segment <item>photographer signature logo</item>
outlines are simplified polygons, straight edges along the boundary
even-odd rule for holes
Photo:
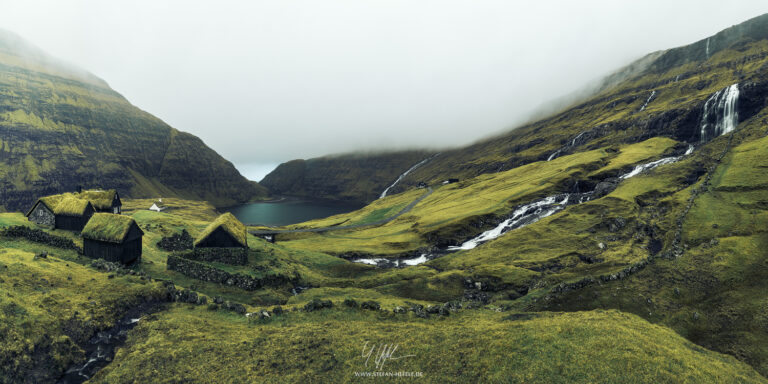
[[[365,358],[365,366],[368,367],[370,363],[376,370],[382,370],[387,362],[391,361],[395,361],[411,357],[415,357],[417,355],[398,355],[397,353],[399,346],[398,344],[372,344],[367,341],[363,344],[362,353],[362,357]]]

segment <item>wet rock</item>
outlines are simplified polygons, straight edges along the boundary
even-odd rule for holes
[[[228,301],[225,301],[222,307],[227,310],[240,314],[244,315],[246,313],[246,309],[244,305],[241,304]]]
[[[306,312],[310,312],[320,310],[326,308],[332,308],[333,304],[331,300],[314,299],[307,303],[303,308]]]
[[[361,304],[361,308],[363,309],[374,310],[380,310],[381,307],[379,303],[375,301],[366,301]]]
[[[609,181],[602,181],[598,183],[595,187],[594,192],[595,197],[601,197],[606,195],[615,190],[618,185],[618,181],[611,180]]]

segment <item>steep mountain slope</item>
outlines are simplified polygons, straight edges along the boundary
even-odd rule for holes
[[[464,148],[442,151],[440,156],[412,172],[400,182],[400,188],[412,187],[423,181],[434,183],[450,178],[464,179],[487,173],[503,171],[536,161],[546,160],[556,152],[556,156],[605,146],[639,141],[656,136],[664,136],[691,143],[701,142],[701,123],[705,103],[717,92],[738,82],[738,122],[747,120],[765,105],[767,78],[763,63],[766,56],[765,48],[768,37],[768,15],[763,15],[690,45],[650,54],[607,77],[595,90],[596,94],[562,111],[504,134],[484,140]],[[341,189],[335,196],[342,199],[346,192],[343,183],[338,183]],[[406,162],[399,166],[403,172],[411,166]],[[289,189],[282,193],[291,194]]]
[[[570,109],[502,136],[459,150],[447,151],[405,177],[403,183],[459,177],[461,182],[438,187],[408,213],[382,225],[316,234],[286,234],[282,239],[284,247],[325,252],[383,268],[396,266],[402,269],[390,270],[385,283],[364,285],[377,291],[418,300],[443,300],[460,297],[521,311],[617,309],[632,312],[652,322],[668,326],[699,345],[738,357],[765,375],[768,371],[766,315],[766,242],[768,187],[765,182],[768,115],[768,16],[762,16],[694,44],[656,54],[634,74]],[[372,203],[361,211],[298,225],[323,227],[363,221],[379,212],[392,212],[425,192],[414,189]]]
[[[83,71],[59,62],[9,32],[0,32],[0,207],[10,211],[24,208],[38,196],[72,190],[77,186],[115,188],[124,196],[142,197],[175,196],[208,200],[217,205],[229,205],[265,195],[264,189],[242,177],[232,164],[221,157],[195,136],[174,129],[155,117],[135,107],[101,80]]]
[[[315,158],[307,160],[295,160],[282,164],[264,178],[260,183],[272,193],[295,196],[363,202],[370,202],[380,197],[383,191],[396,182],[401,174],[422,161],[431,158],[436,154],[424,151],[408,151],[406,152],[366,154],[353,154]],[[398,184],[389,189],[387,193],[395,193],[402,190]]]

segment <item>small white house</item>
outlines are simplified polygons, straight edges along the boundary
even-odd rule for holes
[[[162,203],[162,199],[159,199],[157,202],[153,203],[149,210],[157,212],[160,212],[166,209],[166,208]]]

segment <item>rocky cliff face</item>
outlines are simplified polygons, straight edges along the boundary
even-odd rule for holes
[[[150,114],[135,107],[101,80],[92,75],[57,61],[10,33],[0,31],[0,209],[17,210],[25,208],[38,196],[72,190],[78,186],[116,188],[122,196],[139,197],[174,196],[207,200],[218,206],[236,204],[266,194],[263,188],[241,176],[231,163],[221,157],[193,135],[176,130]]]

